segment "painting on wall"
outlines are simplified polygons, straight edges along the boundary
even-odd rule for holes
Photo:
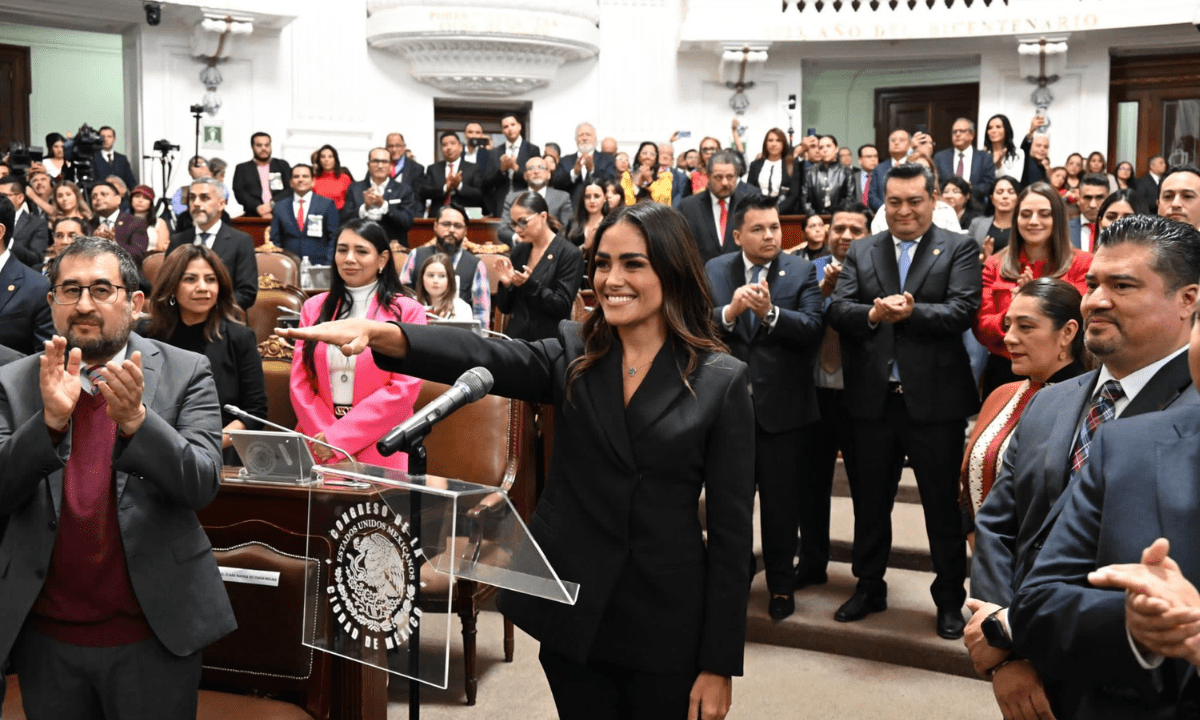
[[[201,148],[208,150],[223,150],[223,124],[217,120],[205,120],[201,126]]]

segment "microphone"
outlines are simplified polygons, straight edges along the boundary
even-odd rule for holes
[[[406,450],[424,438],[438,421],[460,408],[485,396],[493,386],[494,380],[490,371],[483,367],[476,367],[462,374],[450,389],[413,414],[410,418],[394,428],[377,443],[376,448],[382,456],[389,456],[398,451]]]
[[[231,404],[224,404],[224,410],[244,421],[250,420],[278,429],[284,432],[304,438],[315,444],[330,448],[344,455],[357,468],[360,464],[351,453],[343,449],[286,427],[273,423],[268,420],[253,415]]]

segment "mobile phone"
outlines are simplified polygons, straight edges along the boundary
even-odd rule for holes
[[[916,132],[924,133],[928,133],[928,128],[927,124],[923,123],[918,123],[916,126]]]
[[[797,104],[797,96],[794,94],[788,94],[788,109],[792,111],[796,110]]]
[[[692,134],[691,131],[678,131],[677,135],[679,139],[680,138],[690,138]]]
[[[809,136],[816,136],[817,134],[816,128],[812,127],[808,127],[807,130],[806,135]]]

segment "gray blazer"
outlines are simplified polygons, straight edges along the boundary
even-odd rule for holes
[[[129,441],[117,440],[113,457],[119,525],[134,594],[158,640],[173,654],[186,657],[237,628],[209,541],[195,514],[213,500],[219,490],[221,473],[221,415],[210,365],[206,357],[130,334],[128,352],[142,351],[146,422]],[[0,658],[7,657],[44,583],[55,541],[62,496],[63,469],[74,439],[69,434],[55,447],[45,426],[39,383],[39,355],[32,355],[0,368],[0,468],[0,515],[9,517],[9,525],[0,546]]]
[[[993,220],[993,216],[979,216],[972,219],[966,234],[970,237],[982,248],[986,239]]]
[[[558,219],[562,226],[563,234],[574,216],[574,210],[569,193],[549,187],[545,191],[545,198],[550,214]],[[505,244],[512,245],[514,234],[510,226],[511,218],[511,206],[515,199],[528,190],[512,191],[505,197],[500,226],[497,232],[499,241]]]

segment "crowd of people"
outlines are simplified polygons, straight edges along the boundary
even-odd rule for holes
[[[768,615],[779,621],[795,613],[795,593],[829,581],[831,489],[837,459],[843,457],[855,514],[851,569],[858,585],[833,617],[851,623],[887,609],[893,502],[904,466],[916,474],[933,566],[936,634],[964,641],[1006,717],[1093,717],[1100,706],[1122,718],[1195,700],[1200,571],[1194,551],[1200,364],[1200,169],[1150,159],[1145,176],[1096,152],[1053,168],[1040,116],[1021,140],[1004,114],[986,122],[980,145],[972,119],[954,121],[950,147],[937,150],[930,134],[894,129],[883,154],[869,143],[852,152],[831,135],[810,135],[795,146],[773,127],[751,160],[734,124],[730,148],[712,136],[676,159],[673,142],[642,141],[632,158],[581,122],[572,153],[527,142],[517,117],[506,117],[495,149],[478,122],[439,136],[441,159],[422,167],[398,132],[369,152],[365,176],[357,181],[328,144],[295,166],[273,155],[270,135],[256,132],[227,189],[220,158],[190,158],[189,181],[156,211],[154,190],[137,182],[106,127],[90,181],[75,183],[58,138],[45,159],[16,175],[0,164],[0,281],[14,296],[0,308],[0,344],[13,352],[0,376],[0,460],[15,470],[0,480],[0,565],[0,652],[19,674],[26,702],[65,715],[114,692],[89,677],[96,697],[77,701],[50,690],[73,647],[137,647],[170,681],[138,672],[138,659],[104,656],[136,684],[188,685],[203,646],[228,629],[228,602],[211,585],[215,566],[192,555],[177,586],[148,602],[144,577],[156,564],[128,554],[133,539],[176,538],[198,529],[194,512],[215,495],[221,465],[238,463],[229,431],[258,428],[215,407],[232,404],[264,417],[268,400],[254,336],[242,323],[258,292],[254,245],[225,209],[232,197],[248,216],[269,219],[272,243],[316,265],[331,265],[330,286],[303,305],[288,397],[318,463],[355,459],[404,470],[404,456],[381,457],[373,441],[412,414],[422,378],[451,383],[463,369],[485,364],[497,378],[494,392],[551,407],[556,437],[543,496],[529,526],[559,575],[588,589],[574,607],[505,594],[499,607],[542,643],[541,660],[562,716],[724,716],[732,699],[730,677],[741,673],[752,556],[752,495],[759,493]],[[472,217],[499,217],[498,241],[510,246],[491,289],[487,266],[464,246]],[[212,626],[172,635],[181,592],[203,594]],[[133,501],[172,521],[125,517],[103,489],[135,484],[156,477]],[[490,325],[496,307],[512,340],[484,339],[437,321]],[[803,243],[784,250],[781,216],[804,215]],[[432,218],[434,243],[410,249],[408,235],[418,217]],[[593,291],[596,305],[581,324],[569,324],[581,287]],[[81,575],[78,547],[89,538],[100,544],[99,564]],[[166,446],[188,459],[165,475],[152,458]],[[154,396],[149,368],[167,363],[170,391]],[[140,267],[154,250],[166,252],[153,284]],[[64,509],[38,486],[44,480],[62,494]],[[707,496],[704,530],[698,520],[700,490]],[[1159,495],[1138,488],[1150,472]]]

